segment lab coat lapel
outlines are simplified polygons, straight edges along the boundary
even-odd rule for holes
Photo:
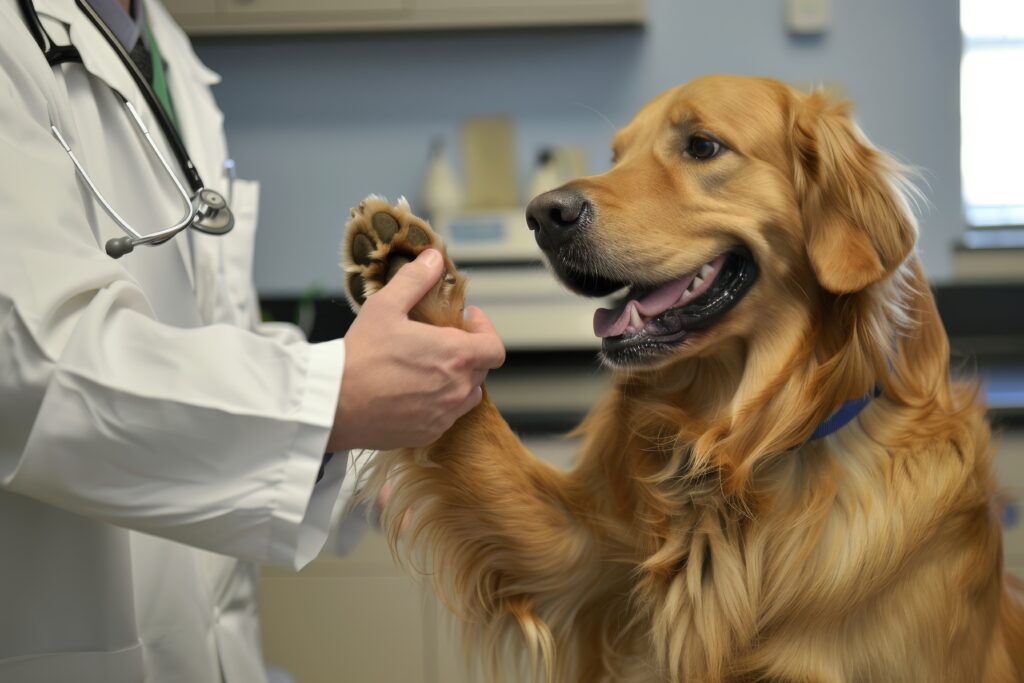
[[[168,15],[161,3],[147,2],[146,9],[153,35],[168,66],[168,86],[176,111],[181,134],[192,159],[206,186],[219,192],[230,200],[228,184],[224,171],[224,162],[227,156],[223,132],[223,114],[216,103],[208,87],[221,81],[219,75],[204,65],[195,54],[187,38]],[[206,322],[212,322],[216,316],[217,279],[222,268],[222,250],[224,237],[207,235],[193,231],[191,238],[196,270],[195,284],[201,314]]]
[[[223,180],[223,163],[227,153],[223,143],[223,115],[207,87],[220,82],[220,76],[199,61],[187,39],[159,3],[147,2],[146,8],[150,21],[150,27],[168,66],[167,78],[172,100],[175,104],[181,135],[206,186],[221,192],[225,191]]]
[[[39,16],[48,16],[59,21],[67,26],[71,42],[79,50],[84,68],[91,74],[119,92],[134,105],[140,116],[164,154],[173,171],[179,174],[175,160],[163,138],[160,127],[126,67],[99,31],[76,4],[75,0],[36,0],[34,4]],[[186,236],[182,234],[171,240],[181,257],[190,282],[195,287],[192,258]],[[167,178],[168,191],[174,191]],[[140,145],[146,144],[140,140]]]

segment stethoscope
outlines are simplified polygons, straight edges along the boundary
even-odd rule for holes
[[[115,259],[133,251],[137,245],[154,246],[166,242],[183,230],[191,227],[208,234],[219,235],[229,232],[234,225],[234,217],[225,199],[220,193],[205,187],[174,125],[165,111],[152,87],[123,46],[89,4],[82,0],[76,0],[76,5],[91,21],[116,53],[132,77],[148,104],[186,177],[191,193],[185,189],[154,142],[148,130],[133,105],[117,90],[113,90],[123,103],[131,118],[184,200],[186,212],[173,226],[149,234],[143,235],[126,222],[112,207],[95,185],[56,126],[51,125],[51,131],[62,146],[92,194],[115,223],[125,232],[125,236],[107,240],[105,247],[106,253]],[[42,26],[32,0],[19,0],[19,5],[31,33],[51,66],[72,62],[82,63],[80,52],[72,45],[57,45]]]

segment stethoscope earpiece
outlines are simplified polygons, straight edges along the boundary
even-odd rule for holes
[[[127,236],[117,238],[113,238],[107,241],[105,247],[106,253],[112,258],[117,259],[126,254],[131,253],[134,249],[134,242],[132,237]]]

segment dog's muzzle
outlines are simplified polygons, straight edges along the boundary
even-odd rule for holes
[[[625,287],[628,283],[606,277],[595,272],[593,247],[587,237],[597,218],[594,206],[583,192],[568,186],[537,195],[528,205],[526,215],[528,226],[534,233],[537,244],[541,248],[559,280],[576,293],[590,297],[602,297]]]
[[[589,225],[593,218],[593,209],[583,192],[570,188],[560,188],[539,195],[530,202],[526,211],[527,225],[534,233],[537,244],[546,252],[549,258],[556,257],[558,250],[573,239]]]

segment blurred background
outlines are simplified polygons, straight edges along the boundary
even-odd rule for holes
[[[823,86],[854,101],[856,118],[873,143],[921,171],[920,252],[952,340],[958,368],[982,375],[999,436],[1001,483],[1018,499],[1024,491],[1024,160],[1024,3],[1007,0],[453,0],[165,0],[193,37],[199,57],[224,79],[215,87],[239,177],[261,181],[261,218],[255,252],[256,279],[267,317],[298,321],[315,340],[341,336],[351,318],[343,299],[337,249],[349,208],[369,193],[407,197],[446,238],[458,263],[472,273],[470,300],[491,314],[509,348],[509,363],[488,382],[505,415],[542,457],[569,464],[573,443],[551,436],[572,427],[608,380],[595,359],[591,319],[594,306],[563,293],[539,264],[522,212],[531,195],[577,175],[607,170],[611,134],[657,93],[705,73],[766,75],[805,88]],[[395,569],[379,537],[370,533],[343,556],[326,556],[298,576],[268,570],[264,580],[266,658],[299,681],[467,681],[438,607],[419,586]],[[1007,563],[1024,575],[1024,535],[1014,505],[1007,516]]]

